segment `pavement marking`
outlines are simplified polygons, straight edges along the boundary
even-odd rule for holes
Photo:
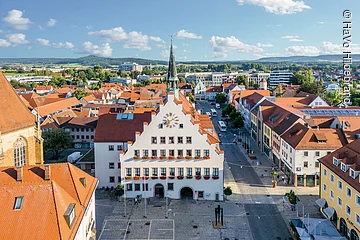
[[[129,226],[130,220],[128,220],[127,225],[124,236],[123,240],[125,240],[127,235],[128,228]]]
[[[99,239],[101,239],[101,237],[105,228],[105,226],[107,222],[107,220],[105,220],[105,222],[103,226],[102,230],[100,234]]]
[[[150,220],[149,230],[148,235],[148,240],[150,240],[151,230],[151,226],[152,220]]]

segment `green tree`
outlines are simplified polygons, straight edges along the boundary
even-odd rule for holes
[[[221,104],[225,103],[226,99],[226,97],[224,93],[218,93],[215,97],[215,102]]]
[[[73,97],[77,97],[75,98],[80,99],[84,97],[89,95],[89,93],[84,90],[86,89],[78,88],[74,91],[73,96]]]
[[[192,94],[193,93],[187,93],[187,95],[189,98],[189,102],[191,103],[195,103],[195,100]]]
[[[118,197],[121,197],[124,193],[124,186],[120,184],[119,185],[118,184],[114,190],[114,195]]]
[[[179,77],[179,82],[182,83],[186,83],[186,82],[185,78],[181,77]]]
[[[285,194],[285,195],[288,199],[291,205],[292,204],[298,204],[296,203],[300,201],[298,197],[297,196],[294,191],[290,190],[291,191]]]
[[[55,158],[59,160],[59,151],[63,149],[70,148],[73,144],[73,139],[70,133],[71,132],[67,132],[63,129],[59,128],[51,131],[43,132],[42,136],[44,140],[44,147],[46,151],[54,151],[55,153]]]
[[[278,172],[274,171],[269,174],[273,177],[273,186],[275,189],[276,185],[276,181],[277,183],[276,179],[278,176],[279,175]]]
[[[242,128],[244,125],[244,120],[242,116],[237,116],[232,122],[232,127],[235,128]]]
[[[232,195],[232,191],[231,186],[230,188],[229,186],[225,188],[224,191],[224,195],[228,196]]]
[[[248,76],[246,75],[241,75],[237,76],[236,80],[237,84],[241,85],[245,85],[247,87],[249,85]]]

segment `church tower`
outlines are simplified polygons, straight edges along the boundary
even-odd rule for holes
[[[178,80],[177,73],[175,59],[172,42],[173,42],[172,37],[171,38],[171,42],[170,53],[168,69],[167,84],[167,92],[173,92],[176,97],[178,98],[179,91],[178,86],[179,78]]]

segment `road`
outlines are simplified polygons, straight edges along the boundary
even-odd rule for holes
[[[220,138],[222,142],[221,147],[225,152],[225,158],[226,166],[229,166],[234,179],[241,193],[239,203],[245,204],[244,205],[252,234],[253,239],[280,239],[278,240],[290,239],[291,235],[283,218],[272,200],[270,195],[268,195],[267,186],[263,185],[260,178],[242,153],[237,145],[233,144],[235,138],[234,133],[238,133],[237,129],[232,129],[228,126],[226,132],[221,132],[221,136]],[[196,109],[201,109],[203,113],[210,112],[210,109],[215,109],[215,105],[210,105],[207,101],[197,102],[196,105]],[[217,117],[211,117],[216,130],[219,134],[219,130],[217,126],[217,121],[221,120],[221,110],[218,110]],[[227,178],[230,176],[225,176],[225,183]]]

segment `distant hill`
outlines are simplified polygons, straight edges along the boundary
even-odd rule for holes
[[[327,62],[342,62],[343,60],[343,56],[345,55],[339,54],[335,55],[329,55],[309,56],[300,56],[280,57],[272,57],[262,58],[255,61],[257,62]],[[353,54],[352,56],[352,60],[355,61],[360,61],[360,54]]]

